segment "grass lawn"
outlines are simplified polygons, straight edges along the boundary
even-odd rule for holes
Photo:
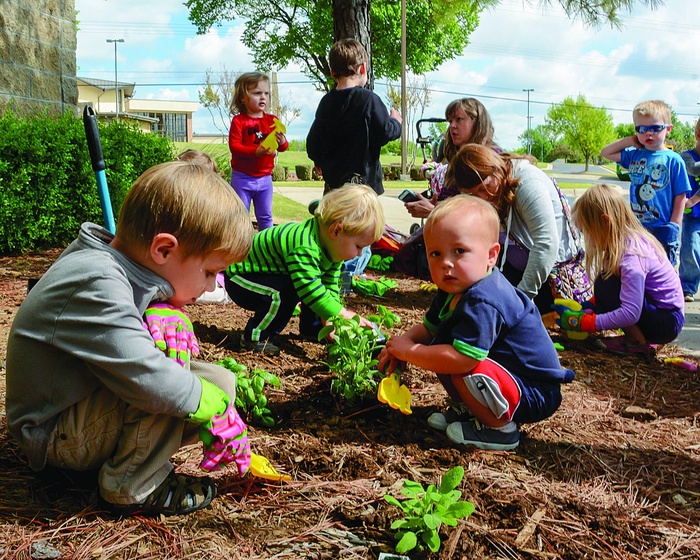
[[[301,221],[309,215],[306,206],[275,192],[273,196],[273,218],[276,223],[291,221]],[[227,176],[230,164],[230,152],[227,144],[214,144],[175,142],[175,152],[179,153],[187,149],[195,149],[204,151],[212,156]],[[387,194],[394,196],[405,188],[422,191],[427,187],[427,181],[385,181],[385,187]],[[279,154],[279,161],[282,165],[293,169],[297,165],[312,165],[305,152],[289,151]],[[287,181],[275,182],[275,186],[284,187],[307,188],[317,188],[322,185],[319,181],[295,181]],[[583,189],[592,186],[595,182],[586,183],[558,181],[560,188],[564,190]],[[400,156],[392,155],[384,155],[380,157],[383,164],[400,163]],[[546,164],[537,164],[546,169]]]
[[[228,169],[230,162],[230,152],[227,144],[213,143],[175,142],[175,153],[179,154],[183,151],[190,149],[201,150],[211,155],[221,169]],[[293,168],[297,165],[313,165],[313,163],[308,157],[306,152],[294,151],[286,151],[278,154],[278,163],[286,167]],[[392,163],[401,163],[401,157],[397,155],[382,155],[380,158],[382,164],[388,165]]]
[[[277,193],[273,193],[273,222],[276,224],[290,222],[300,222],[306,219],[310,215],[306,206],[289,198]],[[254,218],[254,212],[251,208],[251,217]]]

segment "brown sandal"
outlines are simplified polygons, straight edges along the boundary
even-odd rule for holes
[[[100,499],[101,503],[110,513],[120,516],[131,516],[136,515],[153,516],[162,515],[166,516],[183,515],[207,507],[216,495],[217,491],[213,481],[208,477],[192,477],[176,473],[172,470],[166,478],[147,498],[144,503],[123,505],[110,503]]]

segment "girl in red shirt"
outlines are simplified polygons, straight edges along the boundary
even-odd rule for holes
[[[262,230],[272,226],[272,173],[277,152],[285,151],[288,147],[288,142],[283,132],[274,130],[275,116],[265,111],[270,101],[270,86],[268,77],[259,71],[240,74],[235,83],[231,112],[234,116],[229,130],[229,145],[232,156],[231,163],[232,170],[230,183],[249,211],[251,200],[254,204],[258,230]],[[278,146],[276,150],[260,145],[271,132],[275,134]]]

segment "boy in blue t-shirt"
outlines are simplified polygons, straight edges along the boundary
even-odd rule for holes
[[[448,437],[456,443],[473,445],[481,449],[514,450],[520,442],[518,424],[537,422],[552,415],[563,401],[559,384],[573,381],[574,371],[562,369],[556,351],[533,302],[522,292],[510,284],[495,266],[499,251],[499,217],[489,202],[467,195],[457,195],[438,204],[427,219],[424,230],[425,245],[432,278],[439,290],[421,324],[415,325],[404,334],[390,338],[379,358],[379,370],[390,372],[408,362],[435,373],[449,395],[474,417],[466,421],[450,421],[450,412],[432,414],[427,421],[432,427],[445,430]]]
[[[660,100],[649,100],[637,104],[633,110],[633,118],[635,135],[620,139],[604,147],[601,152],[602,156],[628,169],[631,181],[630,190],[630,203],[633,211],[643,225],[660,241],[673,265],[677,265],[680,242],[680,231],[685,205],[686,192],[691,190],[683,160],[678,154],[666,147],[665,138],[672,130],[670,106]]]

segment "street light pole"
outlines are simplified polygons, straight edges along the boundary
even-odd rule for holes
[[[106,39],[106,43],[114,43],[114,58],[115,80],[115,91],[116,113],[116,120],[119,121],[119,104],[120,100],[119,95],[118,79],[117,68],[117,43],[124,43],[124,39]]]
[[[532,154],[531,153],[531,140],[529,132],[530,130],[530,119],[531,121],[530,112],[530,93],[535,90],[531,88],[529,89],[523,89],[523,91],[527,92],[527,135],[528,155]]]
[[[406,21],[406,0],[401,0],[400,10],[401,8],[401,118],[406,119],[407,106],[406,89],[406,62],[407,58],[406,41],[407,28]],[[402,124],[401,131],[401,152],[402,156],[401,165],[401,174],[404,175],[408,174],[407,167],[407,133],[406,126]]]

